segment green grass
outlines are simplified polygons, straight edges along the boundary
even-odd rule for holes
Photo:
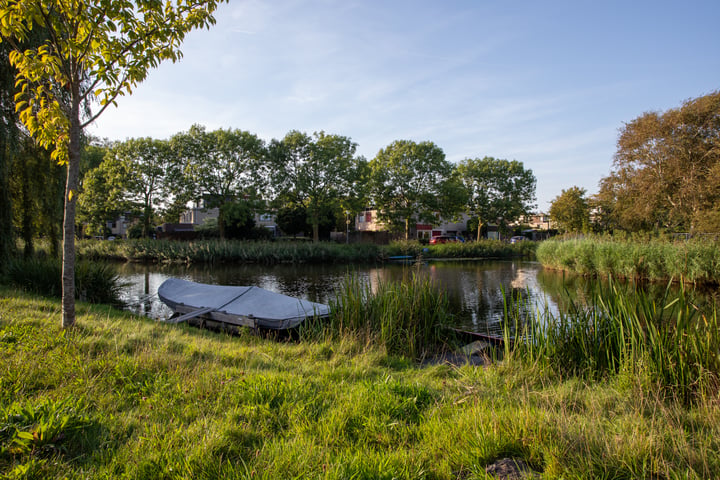
[[[310,322],[301,329],[302,338],[314,339],[326,339],[350,336],[365,343],[382,345],[389,354],[418,360],[444,349],[443,334],[447,332],[444,328],[452,323],[452,314],[447,296],[429,279],[409,270],[405,270],[405,278],[399,281],[385,281],[377,279],[374,286],[366,285],[356,276],[348,276],[337,290],[337,295],[331,306],[332,312],[330,321]]]
[[[49,479],[112,478],[152,479],[279,478],[366,479],[377,478],[484,479],[484,467],[499,458],[522,457],[545,478],[716,478],[720,477],[720,405],[710,397],[688,405],[666,396],[665,390],[643,376],[620,372],[597,379],[572,375],[561,370],[514,360],[488,367],[438,365],[425,367],[389,353],[384,346],[350,334],[327,340],[280,342],[244,333],[233,337],[185,326],[165,325],[102,307],[79,303],[77,327],[69,332],[61,330],[59,303],[3,288],[0,292],[0,477]]]
[[[41,255],[28,258],[19,257],[9,259],[4,278],[0,278],[0,282],[20,288],[28,292],[57,297],[61,297],[62,287],[61,275],[62,269],[60,260]],[[113,265],[105,263],[82,260],[76,263],[75,272],[76,297],[84,301],[117,305],[121,304],[120,296],[123,285]]]
[[[459,244],[423,245],[418,242],[396,242],[386,246],[379,246],[371,244],[340,244],[328,242],[317,243],[292,241],[259,242],[228,240],[170,241],[166,240],[139,239],[114,241],[82,240],[77,242],[77,251],[79,256],[86,259],[189,264],[202,263],[251,263],[268,264],[291,263],[370,263],[383,261],[392,256],[399,255],[421,256],[427,258],[511,258],[534,255],[535,242],[522,242],[514,245],[492,240]]]
[[[517,323],[526,322],[520,327],[516,327],[525,341],[516,342],[516,349],[513,353],[519,360],[554,370],[562,374],[597,380],[612,376],[630,375],[635,378],[644,378],[661,389],[662,393],[686,404],[705,401],[718,395],[720,384],[720,326],[716,307],[710,306],[700,307],[691,302],[682,289],[672,296],[670,286],[657,302],[641,291],[628,292],[611,281],[590,299],[592,307],[571,306],[568,313],[561,313],[557,316],[547,313],[534,315],[528,320],[521,319],[519,315],[511,315]]]
[[[565,239],[545,241],[538,246],[536,254],[539,261],[546,267],[586,275],[611,276],[616,278],[639,279],[655,281],[664,281],[671,280],[687,282],[716,284],[720,283],[720,242],[706,239],[673,241],[656,238],[648,239],[625,239],[609,237],[589,237],[581,239]]]

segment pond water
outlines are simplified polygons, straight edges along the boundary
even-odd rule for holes
[[[587,304],[601,282],[546,270],[537,262],[517,261],[434,261],[412,266],[400,264],[370,265],[234,265],[169,266],[126,264],[119,267],[120,278],[127,283],[123,298],[133,312],[157,319],[166,319],[173,313],[157,297],[157,288],[168,277],[177,277],[204,283],[228,285],[252,285],[276,292],[321,303],[329,303],[334,299],[336,289],[350,272],[372,288],[381,281],[398,280],[415,273],[428,276],[446,291],[456,315],[456,328],[480,333],[501,334],[505,298],[511,295],[522,298],[527,309],[547,310],[554,314],[568,309],[573,304]],[[644,287],[650,295],[660,297],[665,291],[665,285],[651,285]],[[713,292],[696,292],[703,303],[713,297]],[[624,284],[622,288],[634,289],[634,285]]]

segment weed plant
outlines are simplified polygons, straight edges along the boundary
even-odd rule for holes
[[[60,297],[62,291],[61,274],[62,270],[60,260],[40,255],[28,258],[19,257],[13,258],[9,261],[4,283],[18,287],[29,292],[56,297]],[[76,295],[79,299],[93,303],[101,303],[119,306],[123,285],[113,265],[106,263],[102,263],[87,261],[78,261],[75,268]]]
[[[546,267],[587,275],[612,276],[617,278],[640,279],[654,281],[666,281],[671,280],[695,283],[720,284],[720,243],[703,239],[675,241],[659,238],[654,238],[642,241],[634,238],[629,239],[608,237],[589,237],[580,239],[562,239],[542,242],[537,249],[537,259]]]
[[[400,356],[415,360],[432,353],[442,347],[442,328],[450,324],[452,317],[448,298],[431,280],[407,269],[405,276],[401,281],[387,281],[379,280],[372,286],[364,282],[356,275],[348,275],[338,289],[331,307],[332,315],[329,323],[322,326],[315,325],[305,326],[304,338],[323,336],[337,338],[347,335],[363,338],[366,343],[383,345],[389,354]]]
[[[139,240],[105,241],[87,240],[78,242],[78,253],[85,258],[142,262],[175,263],[189,264],[196,263],[219,263],[223,262],[271,264],[288,263],[343,263],[372,262],[378,260],[380,256],[378,246],[366,244],[349,245],[325,242],[321,243],[297,242],[258,242],[227,240],[205,240],[185,242],[164,240],[138,239]]]
[[[555,316],[547,312],[537,314],[526,321],[518,315],[511,315],[522,332],[522,341],[515,343],[514,356],[524,362],[539,364],[565,375],[575,375],[596,380],[623,374],[645,379],[660,386],[663,392],[689,405],[717,395],[720,385],[720,327],[715,306],[704,311],[689,301],[683,288],[675,295],[671,295],[669,285],[663,298],[657,303],[642,291],[628,292],[611,281],[595,295],[590,308],[573,305],[569,312]]]
[[[533,257],[537,242],[522,242],[511,244],[496,240],[483,240],[479,242],[450,243],[431,245],[426,245],[416,241],[396,241],[383,248],[386,257],[397,256],[408,256],[430,258],[452,258],[499,259],[523,257]]]
[[[561,373],[559,369],[523,361],[515,354],[501,364],[484,367],[440,365],[422,367],[354,334],[284,343],[244,333],[237,337],[184,326],[162,324],[103,307],[79,303],[77,326],[71,330],[61,330],[59,302],[31,297],[17,290],[0,291],[0,478],[82,479],[87,478],[178,479],[276,479],[280,478],[367,479],[430,479],[485,478],[485,466],[504,457],[522,458],[545,478],[669,478],[699,479],[720,477],[720,406],[711,396],[690,406],[675,401],[653,382],[621,370],[600,380]]]
[[[399,255],[406,255],[439,258],[511,258],[533,256],[536,242],[521,242],[513,245],[491,240],[475,242],[426,246],[418,242],[396,242],[384,247],[371,244],[340,244],[328,242],[317,243],[292,241],[258,242],[230,240],[204,240],[184,242],[164,240],[137,239],[133,240],[111,241],[84,240],[77,243],[78,254],[85,259],[188,264],[199,263],[250,263],[269,264],[292,263],[371,263]]]

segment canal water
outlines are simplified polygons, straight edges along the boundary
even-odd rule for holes
[[[456,328],[482,333],[501,334],[506,297],[521,298],[524,310],[548,311],[555,315],[576,305],[588,305],[601,282],[546,270],[538,262],[517,261],[432,261],[416,265],[390,264],[374,265],[229,265],[173,266],[126,264],[118,268],[121,278],[126,284],[123,299],[133,312],[160,320],[168,318],[172,313],[157,297],[157,288],[167,278],[176,277],[204,283],[227,285],[252,285],[295,297],[328,304],[335,298],[336,290],[350,273],[372,288],[380,282],[398,280],[413,274],[428,276],[447,294],[456,317]],[[651,296],[660,297],[665,293],[665,285],[651,285],[643,287]],[[621,288],[635,290],[633,285],[623,284]],[[708,294],[704,293],[699,296],[706,302]]]

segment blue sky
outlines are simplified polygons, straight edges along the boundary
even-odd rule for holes
[[[232,0],[218,9],[216,27],[188,34],[182,49],[185,57],[178,63],[161,64],[129,97],[120,98],[118,108],[106,111],[88,133],[113,140],[140,137],[167,138],[197,123],[209,128],[236,128],[249,131],[268,141],[294,129],[310,133],[317,131],[348,136],[358,144],[358,152],[369,160],[394,140],[432,141],[442,148],[450,161],[486,156],[523,162],[537,177],[538,210],[545,211],[562,189],[577,185],[595,194],[599,180],[611,171],[619,128],[646,111],[663,111],[720,88],[720,0],[637,1],[524,1],[478,0],[474,1]]]

